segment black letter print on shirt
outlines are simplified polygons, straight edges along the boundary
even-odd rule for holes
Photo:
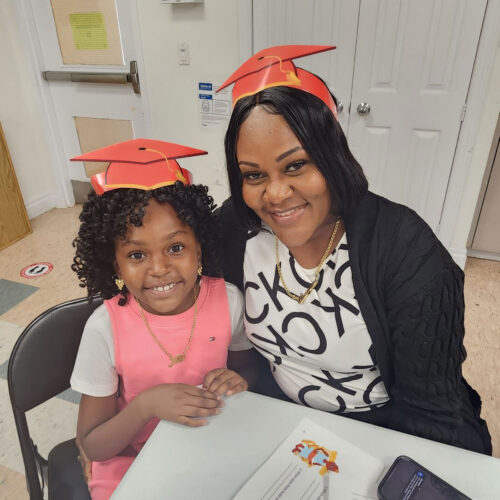
[[[299,399],[304,406],[312,407],[306,402],[305,398],[306,394],[311,391],[316,391],[321,389],[321,386],[310,385],[304,387],[299,391],[298,396]],[[338,410],[332,411],[330,412],[335,414],[339,414],[344,412],[346,408],[346,404],[341,396],[337,396],[337,401],[339,406]]]
[[[344,387],[341,382],[348,382],[360,379],[364,376],[361,374],[355,375],[339,378],[334,378],[331,373],[325,370],[321,370],[323,374],[324,374],[326,378],[315,376],[312,377],[330,386],[337,390],[351,395],[355,395],[357,391]]]
[[[305,355],[299,353],[292,349],[281,335],[269,324],[267,327],[272,334],[275,338],[275,341],[266,338],[251,332],[251,336],[265,343],[279,347],[280,353],[286,356],[288,355],[287,350],[288,349],[302,357]],[[274,363],[278,365],[282,363],[281,357],[265,349],[260,345],[256,349],[266,352],[274,357]],[[285,329],[283,333],[286,333]]]
[[[317,335],[319,342],[318,348],[313,349],[309,349],[305,347],[301,346],[297,348],[303,351],[314,354],[322,354],[326,349],[326,338],[324,333],[317,322],[315,321],[313,317],[306,313],[300,312],[294,312],[287,315],[284,320],[282,325],[282,329],[283,333],[287,333],[289,324],[293,319],[298,318],[302,318],[308,321],[313,327]]]
[[[257,324],[263,321],[267,315],[269,310],[269,305],[265,304],[262,312],[257,318],[250,317],[247,313],[246,307],[245,310],[245,317],[248,322],[252,324]],[[246,296],[246,292],[247,288],[252,288],[257,290],[260,288],[256,283],[249,281],[245,282],[244,291]]]
[[[327,312],[334,312],[335,321],[336,321],[339,338],[341,338],[345,331],[342,319],[341,312],[341,308],[346,309],[355,315],[359,315],[359,309],[358,309],[350,303],[342,299],[333,293],[330,287],[325,290],[327,295],[332,299],[333,306],[323,306],[316,298],[311,303]]]
[[[277,310],[280,311],[283,309],[280,303],[277,298],[277,293],[279,291],[285,294],[285,290],[279,285],[279,275],[276,267],[272,287],[270,286],[263,273],[259,271],[258,275],[267,291]]]

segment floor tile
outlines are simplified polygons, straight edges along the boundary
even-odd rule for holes
[[[27,490],[25,478],[24,474],[17,472],[5,467],[0,466],[0,500],[29,500],[29,495]]]
[[[466,276],[471,276],[484,278],[486,280],[493,280],[499,283],[500,279],[500,261],[489,260],[469,257],[466,262],[465,271]]]
[[[472,275],[466,274],[464,295],[465,294],[466,309],[465,318],[466,336],[470,336],[472,341],[482,344],[485,348],[490,347],[500,348],[500,274],[490,273],[488,278],[481,273],[477,273]],[[500,262],[495,262],[498,266],[500,270]]]
[[[38,287],[9,280],[4,279],[0,279],[0,316],[37,291]]]
[[[0,364],[6,362],[9,358],[13,347],[17,339],[22,331],[22,327],[5,321],[0,320]]]
[[[74,254],[72,242],[77,233],[79,224],[78,217],[81,210],[81,205],[63,209],[54,209],[32,220],[33,233],[0,252],[0,278],[39,287],[38,292],[32,295],[3,314],[0,319],[25,327],[30,321],[47,309],[59,303],[86,295],[86,291],[79,287],[79,283],[75,273],[71,270]],[[20,271],[26,266],[36,262],[51,262],[54,267],[51,272],[43,276],[32,279],[21,278]]]

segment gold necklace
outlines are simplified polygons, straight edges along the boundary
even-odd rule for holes
[[[170,364],[167,366],[171,367],[185,360],[187,352],[190,346],[192,340],[197,318],[197,296],[195,292],[195,288],[193,288],[194,305],[194,309],[193,322],[191,328],[190,335],[187,343],[182,353],[174,356],[163,346],[152,330],[144,314],[142,307],[137,299],[135,299],[137,303],[141,317],[148,331],[154,340],[157,344],[170,360]]]
[[[306,292],[300,295],[295,294],[289,290],[284,280],[279,259],[279,241],[277,236],[275,236],[276,258],[276,264],[280,280],[281,283],[287,295],[294,300],[296,300],[299,304],[303,304],[312,291],[318,283],[320,271],[327,257],[330,255],[333,244],[341,220],[339,216],[336,222],[330,239],[327,248],[322,257],[319,264],[315,270],[314,279]]]

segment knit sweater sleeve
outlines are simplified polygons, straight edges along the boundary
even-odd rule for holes
[[[459,428],[462,424],[463,414],[460,410],[467,395],[462,380],[461,364],[465,358],[465,351],[463,347],[464,319],[463,273],[426,224],[413,212],[408,210],[401,219],[394,234],[393,245],[387,262],[391,263],[387,273],[383,291],[385,300],[386,314],[393,352],[393,383],[391,389],[391,397],[394,401],[393,428],[449,444],[459,444]]]

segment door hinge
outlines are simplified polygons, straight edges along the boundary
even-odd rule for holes
[[[462,121],[464,120],[467,107],[467,103],[465,103],[462,107],[461,115],[460,118],[460,122],[464,122]]]

